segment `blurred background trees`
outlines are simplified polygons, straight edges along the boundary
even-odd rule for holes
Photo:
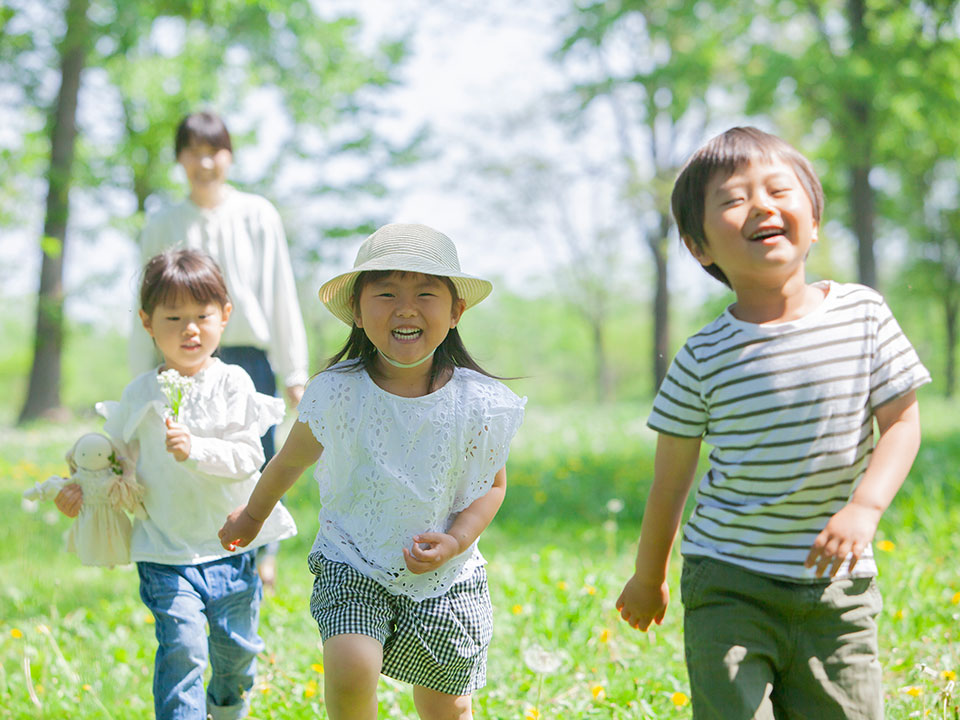
[[[306,297],[313,297],[317,278],[331,274],[339,252],[394,215],[397,197],[439,165],[450,169],[437,186],[437,206],[460,203],[483,218],[456,237],[459,245],[484,244],[492,268],[507,279],[520,261],[531,266],[522,283],[498,282],[498,295],[476,310],[480,354],[505,359],[507,373],[529,376],[545,399],[646,400],[686,334],[729,302],[721,287],[682,258],[668,204],[674,176],[686,157],[707,138],[735,124],[754,123],[783,136],[813,160],[828,194],[822,241],[811,256],[811,275],[868,283],[884,292],[946,395],[954,394],[960,305],[960,187],[957,177],[960,56],[958,7],[955,1],[833,0],[625,0],[514,5],[461,0],[444,6],[407,0],[405,21],[372,39],[367,25],[385,9],[376,3],[327,4],[298,0],[60,0],[48,3],[11,0],[0,10],[0,235],[34,226],[41,261],[29,341],[20,333],[0,360],[22,420],[56,413],[61,404],[61,356],[72,353],[63,277],[93,240],[109,233],[116,247],[133,246],[145,209],[184,192],[173,171],[172,132],[181,115],[204,106],[226,115],[237,145],[234,181],[273,199],[284,216]],[[459,141],[442,140],[408,119],[389,100],[414,79],[403,71],[416,51],[410,37],[426,23],[459,37],[483,21],[503,32],[521,32],[534,18],[549,36],[543,92],[532,98],[477,100],[488,112],[464,121]],[[311,326],[314,354],[328,353],[327,325],[321,319]],[[517,239],[511,248],[488,241],[494,235]],[[5,267],[0,280],[12,278],[17,268]]]

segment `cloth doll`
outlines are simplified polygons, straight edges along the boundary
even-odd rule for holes
[[[69,531],[66,540],[68,550],[77,554],[84,565],[109,566],[130,563],[130,543],[132,525],[126,511],[142,517],[145,513],[142,504],[143,488],[135,479],[133,464],[123,458],[111,440],[99,433],[90,433],[80,437],[66,455],[70,471],[70,478],[53,476],[25,491],[24,497],[31,500],[53,500],[67,483],[77,483],[83,491],[83,503],[79,514]]]

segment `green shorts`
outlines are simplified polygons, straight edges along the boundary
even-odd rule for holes
[[[730,564],[704,557],[689,557],[684,560],[681,583],[684,612],[684,638],[694,720],[881,720],[883,716],[881,669],[879,662],[876,618],[882,607],[882,599],[874,578],[837,579],[808,583],[793,582],[751,572]]]

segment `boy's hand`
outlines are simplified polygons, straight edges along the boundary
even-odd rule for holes
[[[189,431],[186,426],[178,423],[167,417],[166,422],[166,448],[174,457],[179,462],[186,460],[189,456],[191,448],[191,436]]]
[[[403,553],[406,566],[413,574],[422,574],[436,569],[460,553],[459,543],[455,537],[445,533],[427,532],[414,536],[412,548],[403,548]]]
[[[265,521],[254,519],[247,510],[247,506],[245,505],[236,509],[228,515],[226,521],[217,534],[222,546],[226,550],[233,552],[239,547],[245,547],[256,538]]]
[[[817,566],[816,577],[821,577],[829,566],[831,577],[837,574],[849,553],[850,559],[848,571],[852,571],[864,550],[871,541],[876,531],[882,512],[881,510],[851,501],[831,517],[823,531],[817,536],[805,561],[805,568]]]
[[[616,607],[620,612],[622,618],[635,629],[646,631],[653,621],[658,625],[662,624],[669,600],[669,588],[666,581],[660,584],[652,584],[634,574],[627,582],[616,603]]]
[[[56,507],[67,517],[74,518],[78,515],[83,503],[83,492],[81,486],[75,483],[70,483],[63,487],[54,500]]]

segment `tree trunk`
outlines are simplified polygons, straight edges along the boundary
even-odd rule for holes
[[[956,297],[949,293],[945,293],[944,298],[946,341],[946,364],[945,368],[946,382],[946,388],[945,393],[947,398],[952,398],[955,392],[956,376],[956,357],[957,335],[958,301]]]
[[[874,195],[869,183],[870,164],[857,164],[851,168],[851,212],[853,229],[858,241],[858,278],[860,283],[872,287],[877,288],[877,278],[874,245]]]
[[[61,358],[63,343],[63,264],[66,247],[66,232],[69,209],[69,197],[76,132],[76,112],[81,72],[85,62],[89,29],[86,15],[90,0],[69,0],[66,12],[66,31],[59,50],[61,61],[61,84],[51,125],[51,159],[48,174],[48,191],[43,235],[40,286],[38,293],[34,357],[26,399],[19,417],[20,423],[43,416],[57,415],[61,410]]]
[[[653,372],[654,392],[658,391],[667,371],[669,363],[669,294],[667,274],[667,250],[666,245],[671,223],[670,215],[660,214],[660,235],[648,241],[654,259],[656,274],[655,280],[656,284],[654,297]]]

